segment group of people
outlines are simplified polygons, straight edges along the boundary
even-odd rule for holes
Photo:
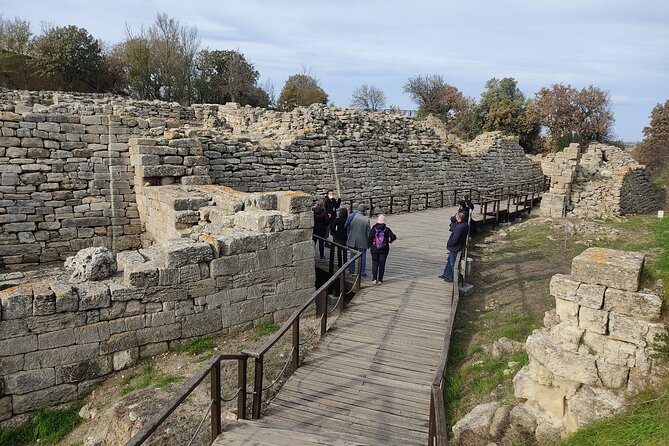
[[[382,214],[377,217],[377,222],[370,227],[371,223],[370,219],[367,215],[367,207],[363,204],[358,205],[356,210],[349,213],[347,208],[341,205],[341,198],[335,198],[333,190],[328,190],[325,199],[314,207],[314,226],[313,233],[319,238],[313,237],[318,244],[320,259],[325,259],[325,240],[331,235],[334,242],[339,245],[344,245],[361,253],[361,276],[366,276],[366,255],[369,248],[372,259],[372,275],[374,284],[381,284],[384,279],[386,261],[390,250],[390,245],[397,237],[387,225],[385,216]],[[448,258],[442,274],[437,276],[447,282],[454,282],[455,263],[458,255],[465,247],[470,231],[470,221],[472,233],[474,229],[473,221],[468,217],[475,207],[467,195],[458,200],[458,209],[455,215],[451,218],[450,228],[451,233],[447,242]],[[348,260],[347,250],[337,247],[337,264],[340,268]],[[355,261],[349,265],[349,274],[355,274]],[[336,249],[333,244],[331,249]]]
[[[386,224],[386,219],[384,215],[379,215],[375,224],[371,226],[371,221],[367,214],[367,208],[364,204],[360,204],[355,211],[349,212],[345,206],[341,206],[341,198],[335,198],[334,191],[328,190],[325,199],[314,207],[314,227],[313,234],[321,238],[313,238],[318,244],[320,258],[324,260],[325,240],[331,235],[334,242],[339,245],[344,245],[361,253],[361,276],[366,277],[366,255],[369,248],[372,259],[372,283],[377,284],[383,283],[385,271],[386,260],[390,250],[390,245],[397,237]],[[348,251],[337,246],[337,265],[340,267],[348,261]],[[355,262],[351,262],[348,271],[351,275],[355,273]],[[330,249],[335,249],[335,245]]]

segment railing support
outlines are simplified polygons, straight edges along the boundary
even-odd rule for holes
[[[339,278],[339,286],[341,298],[340,297],[339,307],[340,311],[344,309],[345,301],[346,297],[345,286],[345,274],[341,274]]]
[[[237,417],[240,419],[246,419],[246,415],[247,395],[246,391],[247,371],[247,359],[245,358],[243,359],[238,359],[238,388],[240,389],[237,400]]]
[[[262,390],[263,376],[263,355],[259,355],[255,360],[254,393],[252,408],[252,419],[260,419],[261,415]]]
[[[412,195],[410,194],[409,193],[408,197],[407,212],[410,212],[411,210],[412,199]]]
[[[212,400],[211,411],[211,434],[212,442],[220,435],[221,431],[221,378],[220,374],[221,368],[220,360],[218,360],[211,369],[210,375],[211,387],[211,396]]]
[[[394,213],[393,212],[394,197],[392,196],[390,196],[389,213],[390,214]]]
[[[298,316],[294,321],[292,325],[292,355],[291,362],[292,372],[296,371],[299,366],[299,362],[300,358],[299,354],[300,338],[299,327],[300,323],[300,319]]]
[[[320,333],[322,337],[327,330],[328,310],[328,294],[326,290],[324,290],[319,297],[321,301],[322,311],[321,320]],[[341,288],[341,283],[340,286]]]

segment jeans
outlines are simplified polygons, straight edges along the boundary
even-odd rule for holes
[[[454,277],[454,268],[458,252],[448,251],[448,258],[443,272],[443,276],[448,280],[453,281]]]
[[[384,277],[385,267],[388,253],[371,253],[373,266],[372,267],[372,272],[373,280],[377,280],[382,283]]]
[[[362,257],[361,262],[362,260],[361,269],[361,276],[366,276],[366,253],[367,249],[363,248],[352,248],[362,253]],[[354,275],[355,271],[355,266],[357,262],[354,262],[349,265],[349,273]],[[354,255],[352,252],[351,254],[352,258]]]

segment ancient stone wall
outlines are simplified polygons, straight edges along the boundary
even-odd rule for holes
[[[585,151],[581,151],[577,144],[572,144],[562,152],[546,157],[542,161],[542,168],[545,174],[551,178],[551,187],[549,193],[543,195],[541,209],[544,216],[555,216],[606,217],[610,216],[641,213],[658,208],[658,203],[646,170],[619,147],[596,143],[591,143]]]
[[[138,359],[162,353],[179,340],[226,330],[242,330],[259,323],[282,321],[313,292],[315,280],[312,234],[312,196],[300,193],[242,194],[223,187],[208,186],[150,186],[151,196],[163,194],[159,201],[197,217],[186,224],[166,219],[165,228],[178,224],[177,238],[155,237],[158,242],[146,249],[123,251],[117,255],[119,274],[107,280],[70,284],[62,270],[54,269],[0,276],[0,421],[16,415],[80,398],[108,374],[128,366]]]
[[[657,295],[638,290],[640,274],[644,258],[643,254],[598,248],[590,248],[573,259],[571,275],[556,275],[551,279],[550,292],[556,302],[556,309],[548,313],[544,321],[546,327],[536,331],[527,339],[526,346],[530,361],[514,378],[514,394],[525,403],[520,406],[536,418],[536,436],[545,439],[573,432],[587,424],[610,415],[623,409],[626,395],[637,391],[648,384],[653,371],[652,346],[654,337],[665,325],[659,322],[663,300]]]

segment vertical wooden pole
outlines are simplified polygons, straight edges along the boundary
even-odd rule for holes
[[[299,355],[300,337],[299,328],[300,324],[300,320],[299,315],[294,321],[292,325],[292,358],[291,360],[293,373],[299,366]]]
[[[411,210],[412,196],[411,193],[408,197],[407,213],[408,212],[412,211]]]
[[[444,191],[442,191],[444,190],[440,191],[440,200],[441,206],[443,209],[444,205]]]
[[[390,196],[389,215],[390,214],[394,213],[393,212],[394,197],[392,196]]]
[[[319,297],[321,300],[322,313],[321,318],[321,325],[320,330],[321,336],[324,335],[327,330],[328,308],[328,304],[327,300],[328,296],[327,292],[324,290]],[[344,277],[345,273],[341,273],[340,277]]]
[[[221,395],[220,360],[217,360],[210,371],[210,386],[212,402],[211,409],[211,433],[212,443],[221,434]]]
[[[255,366],[254,389],[254,394],[252,408],[252,419],[260,419],[261,415],[262,386],[263,382],[263,355],[261,355],[257,358],[255,358]]]
[[[246,392],[247,370],[247,358],[242,359],[238,359],[238,388],[241,389],[238,395],[237,408],[237,417],[240,419],[246,419],[246,414],[247,396]]]

